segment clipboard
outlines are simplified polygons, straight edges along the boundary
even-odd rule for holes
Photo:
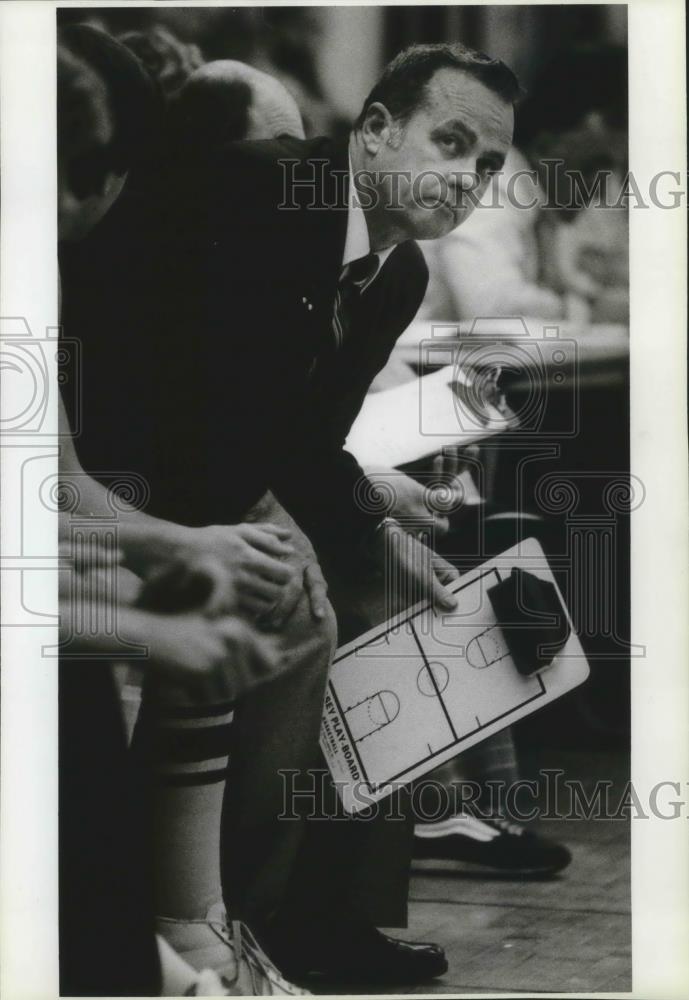
[[[502,729],[545,706],[585,681],[589,674],[588,663],[540,543],[528,539],[463,576],[450,589],[458,596],[458,609],[448,613],[435,612],[428,602],[418,604],[337,650],[326,691],[320,743],[346,812],[357,813]],[[509,579],[515,567],[555,587],[567,627],[567,638],[550,665],[526,675],[518,667],[508,645],[509,628],[498,621],[489,594],[494,586]]]

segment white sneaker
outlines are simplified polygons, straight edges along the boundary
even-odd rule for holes
[[[214,970],[208,969],[204,969],[199,973],[197,978],[190,988],[185,992],[184,996],[193,997],[220,997],[228,995],[227,987],[220,976]]]
[[[239,921],[228,922],[223,904],[217,904],[209,910],[206,919],[187,921],[170,918],[158,918],[158,931],[189,964],[203,973],[212,972],[219,978],[224,992],[213,994],[206,992],[206,988],[215,988],[215,984],[198,982],[196,995],[255,996],[304,996],[310,993],[287,981],[258,944],[249,928]],[[197,992],[200,987],[205,992]]]

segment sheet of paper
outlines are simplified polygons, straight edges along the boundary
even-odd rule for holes
[[[441,349],[444,341],[448,350],[451,343],[462,344],[467,357],[471,351],[476,363],[481,357],[481,344],[485,349],[485,358],[489,361],[497,349],[512,345],[517,349],[508,353],[510,366],[529,365],[530,359],[548,367],[551,360],[551,352],[544,349],[558,340],[575,345],[577,363],[581,365],[624,362],[629,357],[629,328],[621,324],[584,324],[566,320],[550,321],[532,317],[519,318],[481,318],[473,322],[465,321],[460,323],[424,320],[414,321],[396,342],[395,355],[409,364],[427,363],[428,348]]]
[[[486,592],[518,566],[542,578],[555,582],[540,544],[531,538],[466,575],[452,587],[460,600],[456,611],[439,616],[425,602],[367,633],[338,650],[327,687],[320,743],[346,810],[355,813],[390,794],[396,786],[410,782],[501,729],[554,700],[584,681],[590,671],[580,643],[574,631],[550,667],[526,678],[515,668]]]
[[[504,431],[508,426],[508,420],[494,407],[468,403],[462,392],[462,373],[451,363],[433,373],[391,389],[368,395],[348,437],[346,446],[362,466],[385,466],[396,467],[440,451],[443,447],[468,445]]]

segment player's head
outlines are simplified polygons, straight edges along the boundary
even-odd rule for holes
[[[159,96],[155,85],[134,55],[103,31],[86,25],[69,25],[59,31],[57,70],[58,178],[58,230],[61,239],[77,239],[85,235],[106,213],[119,195],[130,169],[143,160],[156,132],[159,119]]]
[[[282,83],[268,74],[236,60],[218,60],[206,64],[192,74],[174,100],[172,110],[175,133],[184,143],[201,147],[225,141],[269,139],[283,135],[304,138],[303,122],[296,101]]]
[[[145,29],[129,31],[118,36],[118,40],[133,52],[145,67],[152,79],[156,80],[162,92],[167,98],[179,91],[190,75],[205,62],[200,49],[196,44],[180,41],[166,25],[152,25]]]

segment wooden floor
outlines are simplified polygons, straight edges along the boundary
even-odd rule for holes
[[[418,994],[520,992],[625,992],[631,990],[629,824],[627,820],[538,820],[538,830],[567,844],[573,852],[573,863],[560,875],[545,882],[489,879],[445,873],[415,875],[412,882],[409,930],[394,933],[412,940],[434,941],[445,947],[450,967],[446,975],[433,983],[412,989],[393,991]],[[618,797],[626,780],[627,764],[623,756],[608,753],[582,754],[549,751],[546,767],[563,767],[568,778],[581,778],[589,787],[597,777],[613,780]]]

